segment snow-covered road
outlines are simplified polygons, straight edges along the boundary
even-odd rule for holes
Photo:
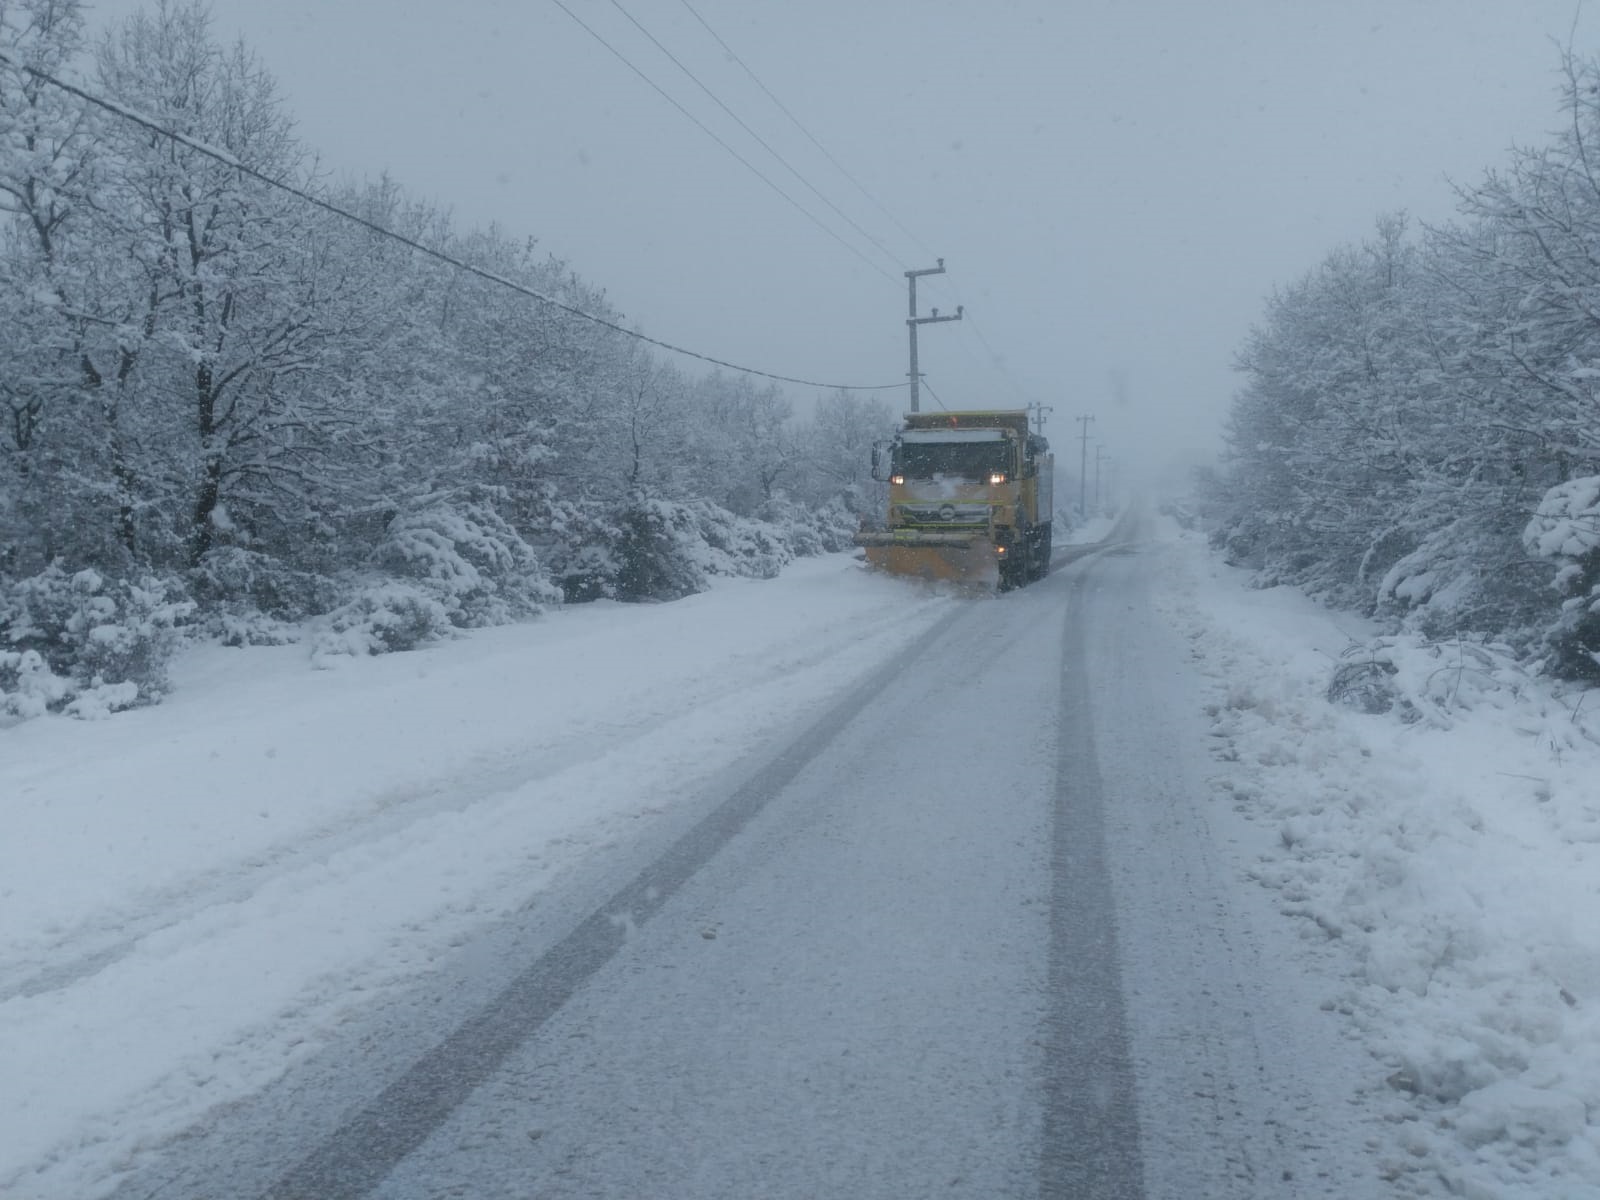
[[[190,651],[167,703],[96,723],[51,717],[0,730],[0,1196],[28,1200],[373,1195],[1133,1195],[1163,1197],[1462,1196],[1517,1200],[1600,1197],[1600,922],[1595,921],[1600,710],[1484,647],[1389,637],[1283,589],[1256,591],[1168,523],[1131,545],[1082,558],[1021,593],[975,601],[873,576],[836,556],[660,607],[590,605],[425,650],[312,670],[302,647]],[[1329,680],[1348,661],[1384,661],[1406,707],[1381,715],[1329,702]]]
[[[1373,1109],[1351,1103],[1372,1062],[1319,1000],[1336,986],[1310,947],[1244,876],[1249,827],[1212,824],[1202,686],[1182,637],[1155,610],[1180,546],[1142,541],[1059,567],[1044,583],[996,599],[945,597],[831,561],[655,610],[596,610],[330,676],[274,675],[208,700],[213,744],[254,759],[286,794],[271,836],[256,827],[263,783],[232,774],[252,821],[228,812],[226,790],[173,801],[153,866],[107,852],[106,866],[165,887],[85,881],[51,902],[73,911],[14,931],[4,1050],[38,1073],[13,1126],[35,1139],[10,1155],[6,1193],[26,1197],[210,1197],[912,1196],[1378,1197]],[[181,743],[196,736],[179,703],[141,716]],[[60,763],[33,788],[61,803],[63,788]],[[274,720],[262,702],[280,688],[298,699]],[[182,841],[207,869],[182,871]]]

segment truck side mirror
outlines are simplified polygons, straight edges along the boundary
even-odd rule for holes
[[[884,442],[878,442],[873,445],[871,455],[871,477],[877,482],[888,482],[892,457],[889,452],[889,445]]]

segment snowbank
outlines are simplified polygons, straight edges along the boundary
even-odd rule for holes
[[[1385,1167],[1398,1194],[1447,1194],[1507,1200],[1600,1196],[1600,820],[1600,705],[1520,675],[1494,647],[1430,645],[1417,638],[1380,638],[1360,620],[1328,611],[1289,589],[1247,590],[1247,574],[1212,560],[1196,535],[1181,535],[1164,607],[1212,681],[1211,716],[1217,763],[1210,802],[1238,809],[1263,832],[1253,873],[1311,940],[1345,958],[1350,985],[1325,1003],[1346,1012],[1376,1058],[1373,1102],[1405,1098]],[[1370,713],[1329,682],[1350,661],[1373,660],[1394,702]]]

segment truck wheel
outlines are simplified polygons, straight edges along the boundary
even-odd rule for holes
[[[998,591],[1003,593],[1020,586],[1027,578],[1027,561],[1021,556],[1014,558],[1008,556],[999,563]]]
[[[1035,531],[1031,528],[1020,524],[1015,531],[1011,547],[1013,558],[1010,564],[1010,587],[1022,587],[1034,579]]]
[[[1043,579],[1049,572],[1052,554],[1051,526],[1047,523],[1035,530],[1036,538],[1034,551],[1032,578],[1036,580]]]

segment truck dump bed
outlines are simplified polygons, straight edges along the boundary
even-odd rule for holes
[[[1003,428],[1012,430],[1021,438],[1026,438],[1029,431],[1029,414],[1024,410],[978,411],[977,410],[906,413],[904,418],[906,430]]]

